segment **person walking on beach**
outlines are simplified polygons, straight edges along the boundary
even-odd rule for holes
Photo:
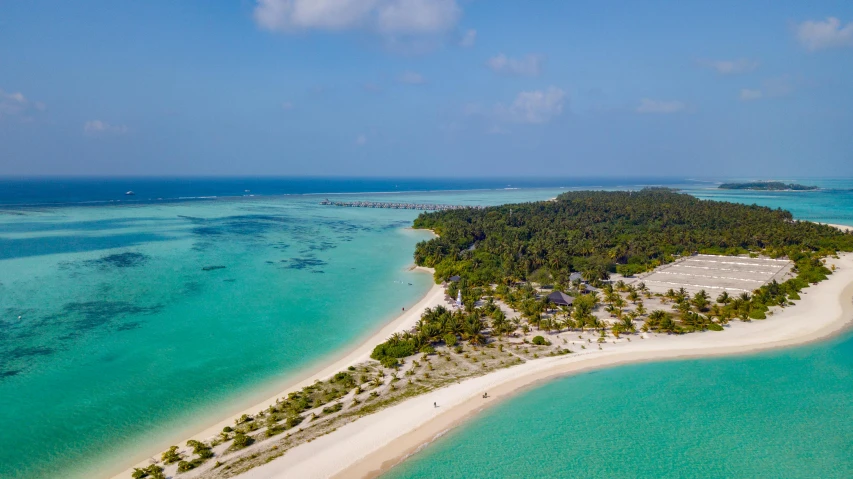
[[[438,403],[434,402],[434,408],[437,408],[437,404]]]

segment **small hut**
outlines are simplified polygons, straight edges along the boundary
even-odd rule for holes
[[[573,304],[574,298],[562,292],[558,291],[554,291],[547,296],[548,301],[559,306],[570,306]]]

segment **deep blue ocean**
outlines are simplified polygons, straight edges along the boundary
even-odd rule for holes
[[[465,190],[492,190],[510,188],[549,188],[586,186],[594,188],[636,187],[638,179],[624,178],[597,179],[593,178],[491,178],[487,179],[465,178],[440,178],[428,179],[406,178],[306,178],[18,178],[0,178],[0,204],[13,204],[22,205],[108,203],[142,203],[232,197],[286,195],[360,193],[379,192],[384,193]],[[655,185],[674,185],[685,180],[673,178],[644,178],[640,182]],[[134,192],[133,196],[126,195],[130,191]]]

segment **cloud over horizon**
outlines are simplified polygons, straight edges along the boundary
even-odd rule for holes
[[[0,119],[7,117],[17,117],[26,122],[33,120],[33,113],[42,112],[46,110],[46,105],[41,102],[33,102],[28,99],[20,92],[6,92],[0,88]]]
[[[853,47],[853,22],[849,22],[843,26],[838,18],[834,17],[827,17],[826,21],[820,21],[810,20],[803,22],[796,27],[796,36],[800,43],[806,48],[811,51],[815,51],[823,49],[843,47]]]
[[[562,89],[552,86],[544,90],[523,91],[518,94],[512,104],[508,107],[498,104],[495,109],[498,118],[506,121],[520,123],[539,124],[546,123],[562,114],[567,95]]]
[[[290,33],[311,30],[341,31],[354,30],[366,30],[387,35],[420,35],[442,33],[454,28],[461,17],[462,10],[455,0],[257,0],[253,15],[258,25],[267,30]]]
[[[490,58],[487,62],[487,66],[493,71],[500,74],[522,76],[530,76],[532,77],[539,76],[542,70],[545,56],[536,54],[529,54],[521,58],[511,58],[502,53]]]

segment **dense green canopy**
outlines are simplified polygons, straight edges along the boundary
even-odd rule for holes
[[[473,209],[423,213],[414,222],[414,227],[434,230],[440,237],[417,244],[415,260],[418,265],[435,267],[437,280],[459,275],[469,284],[505,283],[532,278],[553,278],[557,284],[567,284],[570,271],[580,271],[589,279],[600,278],[611,272],[634,274],[673,260],[674,255],[702,252],[721,254],[760,252],[776,257],[787,255],[795,260],[803,253],[829,254],[838,251],[853,251],[853,236],[828,226],[793,220],[790,212],[752,205],[703,200],[667,189],[655,188],[636,192],[581,191],[562,194],[556,200]]]

